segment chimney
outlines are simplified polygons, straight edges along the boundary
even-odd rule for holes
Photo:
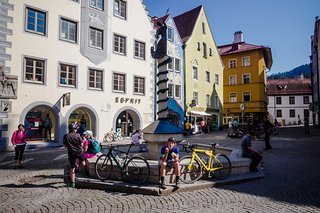
[[[240,31],[238,31],[234,33],[234,39],[233,43],[236,43],[243,42],[243,33]]]

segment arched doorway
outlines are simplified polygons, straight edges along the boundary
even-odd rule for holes
[[[68,121],[68,125],[71,123],[77,123],[79,127],[79,133],[81,134],[86,130],[92,130],[94,134],[95,137],[97,133],[96,130],[96,118],[93,112],[89,109],[85,107],[79,107],[72,111],[69,117]]]
[[[117,117],[116,120],[115,127],[115,131],[121,131],[121,133],[125,136],[131,136],[131,134],[133,131],[141,128],[141,123],[140,119],[138,115],[135,111],[128,109],[127,110],[121,111]]]
[[[27,131],[27,140],[32,141],[44,141],[48,142],[53,141],[57,139],[56,136],[57,129],[56,128],[57,121],[56,116],[54,112],[51,107],[43,105],[40,105],[33,108],[29,111],[27,113],[25,117],[24,124],[25,128]]]

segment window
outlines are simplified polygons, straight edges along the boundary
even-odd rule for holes
[[[303,96],[303,103],[305,104],[309,104],[309,96]]]
[[[101,10],[105,9],[104,8],[104,0],[90,0],[90,7],[95,8]]]
[[[206,82],[210,83],[210,72],[208,71],[206,71]]]
[[[140,41],[135,41],[135,50],[134,54],[136,58],[145,59],[145,43],[139,42]]]
[[[24,80],[29,82],[42,83],[43,85],[44,81],[45,62],[45,61],[26,57],[25,59],[24,76]]]
[[[242,60],[242,66],[245,67],[250,66],[250,57],[249,56],[247,57],[243,57]]]
[[[206,43],[203,43],[203,57],[206,58],[207,58],[207,47]]]
[[[26,22],[26,31],[32,32],[43,35],[46,35],[46,13],[42,11],[27,7],[26,10],[26,17],[27,15]]]
[[[134,92],[135,94],[139,94],[144,95],[145,93],[145,78],[140,77],[136,77],[135,75],[134,80]]]
[[[115,34],[114,37],[114,52],[117,53],[124,55],[126,55],[126,38],[122,36],[118,35]]]
[[[243,100],[244,102],[248,102],[251,101],[250,92],[243,92]]]
[[[220,106],[219,97],[216,95],[214,98],[214,106],[215,108],[219,108]]]
[[[113,76],[113,91],[116,92],[121,92],[125,93],[126,92],[125,83],[125,75],[123,74],[114,73]]]
[[[167,29],[167,37],[169,41],[174,41],[174,32],[173,28],[169,27]]]
[[[90,27],[90,29],[89,46],[92,47],[100,49],[103,49],[103,31],[92,27]]]
[[[89,69],[89,88],[92,89],[102,90],[103,88],[103,71],[94,69]]]
[[[282,103],[282,98],[280,97],[276,97],[276,104],[281,105]]]
[[[61,18],[60,25],[60,39],[77,43],[77,23],[73,21],[63,18]]]
[[[212,48],[209,48],[209,56],[212,56]]]
[[[193,67],[193,79],[198,80],[198,68],[197,67]]]
[[[289,116],[291,117],[295,117],[295,110],[294,109],[290,109],[289,112]]]
[[[177,58],[175,58],[175,71],[180,72],[181,70],[181,60]]]
[[[119,0],[115,0],[114,3],[114,15],[121,18],[126,19],[126,1]]]
[[[230,75],[229,78],[229,85],[236,85],[236,76],[234,75]]]
[[[209,107],[210,105],[210,95],[208,94],[206,94],[206,106]]]
[[[181,85],[175,85],[175,98],[181,98]]]
[[[203,23],[202,21],[202,30],[203,34],[206,34],[205,25],[204,21]]]
[[[243,74],[243,84],[250,84],[250,74]]]
[[[215,84],[219,85],[219,75],[217,74],[215,74]]]
[[[237,102],[237,97],[236,93],[230,93],[230,102],[235,103],[233,102]]]
[[[230,59],[229,62],[229,68],[236,68],[237,67],[237,63],[236,59]]]
[[[168,97],[173,97],[173,94],[174,90],[173,92],[174,88],[174,85],[169,83],[168,86]]]
[[[290,105],[295,104],[295,97],[294,96],[290,96],[289,99],[289,103]]]
[[[173,71],[173,64],[174,60],[171,61],[171,62],[167,64],[167,69]]]
[[[200,46],[200,42],[197,42],[197,49],[199,52],[201,47]]]
[[[60,63],[60,67],[59,72],[60,72],[59,76],[60,76],[59,82],[60,86],[64,85],[67,86],[76,87],[76,66],[69,65]]]
[[[196,105],[198,105],[198,92],[193,92],[193,100],[194,100]]]
[[[276,110],[276,117],[282,117],[282,110]]]

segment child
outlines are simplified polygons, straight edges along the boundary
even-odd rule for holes
[[[166,189],[166,187],[164,182],[164,178],[166,170],[166,167],[174,168],[175,169],[176,181],[176,187],[179,188],[179,179],[180,175],[179,166],[179,150],[177,146],[176,145],[176,140],[174,137],[170,137],[167,141],[166,145],[161,148],[161,159],[160,178],[160,188],[162,189]]]

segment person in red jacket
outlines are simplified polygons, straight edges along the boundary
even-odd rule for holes
[[[17,130],[13,132],[11,139],[11,142],[15,149],[15,158],[16,164],[15,169],[22,168],[21,162],[23,158],[23,156],[27,142],[26,141],[26,133],[22,124],[19,124]]]

